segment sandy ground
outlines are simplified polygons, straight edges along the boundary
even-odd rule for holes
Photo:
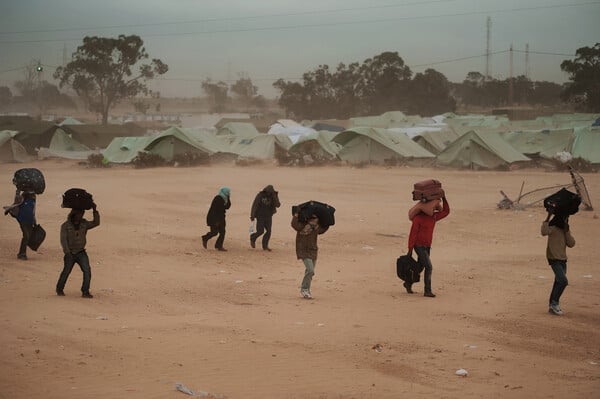
[[[600,393],[600,240],[600,221],[593,211],[581,212],[570,219],[577,246],[569,252],[569,284],[561,301],[564,316],[549,316],[546,305],[554,276],[545,259],[545,239],[538,232],[545,213],[541,206],[521,211],[497,210],[500,188],[514,198],[525,180],[525,189],[569,182],[568,174],[535,170],[504,172],[465,172],[428,169],[370,167],[361,169],[347,167],[295,168],[268,166],[239,167],[228,165],[188,168],[132,169],[126,166],[91,170],[69,161],[44,161],[24,165],[0,164],[0,191],[5,205],[12,201],[14,171],[21,167],[38,167],[46,175],[47,191],[38,197],[37,217],[49,234],[42,247],[25,262],[15,259],[21,233],[15,220],[7,216],[0,219],[0,398],[185,398],[175,387],[178,382],[195,391],[230,398],[593,398]],[[434,177],[443,182],[452,210],[450,216],[437,225],[432,249],[434,298],[423,298],[421,283],[413,295],[406,294],[395,274],[395,258],[406,250],[413,182]],[[93,193],[101,215],[101,226],[88,233],[88,252],[92,266],[92,300],[80,298],[81,271],[74,267],[62,298],[53,291],[62,266],[59,229],[68,211],[60,208],[61,194],[70,187],[82,187]],[[290,228],[291,206],[313,198],[336,206],[336,225],[319,238],[320,253],[312,288],[315,300],[303,300],[298,293],[304,265],[294,255],[294,231]],[[248,238],[250,205],[256,193],[269,183],[279,191],[282,205],[275,217],[270,253],[250,248]],[[232,207],[227,215],[226,253],[201,248],[200,236],[206,232],[205,216],[213,196],[223,184],[232,188]],[[584,175],[593,201],[600,208],[600,174]],[[461,367],[469,372],[466,378],[454,374]]]

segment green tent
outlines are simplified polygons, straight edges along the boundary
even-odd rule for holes
[[[71,137],[73,136],[67,134],[62,128],[57,128],[54,133],[51,140],[48,148],[52,150],[65,151],[89,151],[90,148]]]
[[[501,137],[519,152],[529,157],[538,157],[548,159],[553,159],[558,152],[569,151],[574,137],[573,129],[560,129],[552,130],[544,129],[546,130],[524,131],[513,131],[500,133]]]
[[[150,153],[157,154],[169,161],[173,160],[175,156],[185,153],[200,153],[209,156],[215,152],[212,149],[205,146],[186,131],[177,127],[170,127],[156,136],[153,136],[144,148],[145,151]]]
[[[314,162],[325,162],[337,159],[337,155],[341,147],[341,145],[331,140],[338,134],[336,132],[326,131],[318,131],[300,137],[296,143],[289,148],[289,152],[293,157],[304,160],[304,157],[309,157]]]
[[[387,162],[401,161],[420,166],[429,163],[435,156],[410,139],[405,133],[394,134],[385,129],[366,127],[356,127],[339,133],[331,140],[343,146],[338,153],[338,157],[343,160],[352,164],[370,163],[377,164],[383,164]]]
[[[413,137],[413,141],[414,141],[433,154],[438,154],[446,148],[450,144],[459,137],[458,133],[451,129],[447,128],[439,131],[426,131],[417,135]]]
[[[586,126],[588,127],[575,128],[575,136],[572,144],[571,153],[574,158],[581,158],[594,164],[600,164],[600,127],[596,127]]]
[[[266,134],[259,133],[252,137],[235,137],[229,146],[229,151],[238,154],[239,158],[265,160],[279,158],[282,154],[286,154],[292,145],[292,143],[288,136],[284,135]]]
[[[111,163],[129,163],[137,156],[138,152],[143,152],[146,146],[152,138],[147,136],[136,136],[132,137],[117,137],[112,140],[106,149],[102,150],[105,160]]]
[[[218,129],[216,134],[219,136],[245,137],[254,137],[261,134],[252,123],[238,122],[228,122]]]
[[[518,151],[505,141],[502,138],[498,132],[471,130],[457,139],[437,155],[436,165],[457,168],[486,169],[494,169],[507,168],[514,164],[528,163],[530,159]]]
[[[4,163],[17,162],[27,162],[31,160],[31,158],[27,153],[24,147],[17,141],[13,137],[20,133],[17,131],[4,130],[0,132],[0,162]]]

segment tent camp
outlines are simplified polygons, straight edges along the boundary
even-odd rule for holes
[[[400,111],[389,111],[377,116],[370,116],[350,118],[350,124],[351,128],[356,127],[365,127],[382,128],[384,129],[393,127],[408,126],[415,117],[409,117]]]
[[[301,163],[321,163],[330,162],[337,159],[337,154],[341,148],[341,145],[331,140],[338,134],[336,132],[326,131],[319,131],[300,137],[297,142],[290,147],[289,150],[290,155]]]
[[[513,131],[500,133],[501,137],[513,147],[522,154],[530,158],[538,158],[551,159],[555,157],[558,152],[569,151],[574,137],[573,129],[561,129],[553,130],[543,129],[545,130],[525,131]]]
[[[291,140],[286,135],[262,134],[260,133],[253,137],[236,137],[229,146],[230,151],[236,154],[243,159],[251,159],[260,160],[279,159],[287,157],[288,150],[292,144]]]
[[[67,125],[61,126],[61,129],[71,137],[81,143],[85,145],[91,149],[96,148],[102,149],[107,147],[115,137],[143,136],[147,130],[133,123],[126,123],[124,124],[97,125],[93,124]]]
[[[450,144],[460,136],[452,129],[440,129],[439,131],[435,131],[429,130],[420,133],[413,137],[413,141],[414,141],[433,154],[438,154],[446,148]]]
[[[48,147],[56,127],[53,122],[35,120],[28,116],[12,116],[0,116],[0,130],[9,130],[18,132],[13,138],[23,146],[29,154],[34,155],[35,153],[35,149],[39,147]]]
[[[230,137],[233,143],[235,137],[254,137],[261,134],[252,123],[240,122],[228,122],[218,129],[216,135],[221,136],[226,136]]]
[[[402,162],[417,166],[421,166],[427,164],[432,161],[435,156],[410,139],[404,134],[394,134],[385,129],[366,127],[357,127],[339,133],[331,140],[343,146],[338,153],[338,157],[343,160],[352,164],[370,163],[377,164],[383,164],[389,162]]]
[[[498,132],[471,130],[457,139],[437,155],[436,165],[457,168],[484,169],[496,169],[507,168],[514,164],[516,165],[530,162],[529,158],[522,154],[505,141],[502,138]]]
[[[593,164],[600,164],[600,127],[596,127],[586,126],[588,127],[574,128],[575,136],[572,144],[571,153],[574,158],[581,158]]]
[[[129,163],[137,156],[138,152],[143,152],[146,146],[152,138],[147,136],[134,136],[132,137],[117,137],[112,140],[108,147],[103,150],[102,153],[106,161],[112,163]]]
[[[3,130],[5,131],[0,131],[0,162],[4,163],[19,162],[27,162],[31,159],[24,147],[17,141],[13,137],[19,133],[16,131]]]

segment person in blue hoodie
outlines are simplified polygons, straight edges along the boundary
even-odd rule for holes
[[[21,260],[27,260],[26,249],[36,223],[35,211],[36,203],[36,195],[32,192],[25,192],[21,193],[18,189],[15,195],[14,203],[10,206],[4,207],[5,211],[5,215],[10,214],[18,220],[22,233],[22,237],[17,258]]]

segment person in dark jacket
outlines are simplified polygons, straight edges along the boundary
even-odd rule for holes
[[[562,315],[563,313],[560,307],[559,301],[568,283],[567,274],[567,260],[566,247],[571,248],[575,246],[575,240],[570,231],[568,220],[568,216],[556,214],[551,220],[551,213],[548,213],[546,220],[542,223],[541,230],[541,234],[548,237],[547,243],[546,254],[548,262],[554,273],[555,277],[549,300],[549,313],[556,315]]]
[[[17,219],[22,233],[22,237],[17,258],[21,260],[27,260],[26,250],[28,244],[36,223],[35,211],[36,203],[36,195],[32,192],[22,192],[17,189],[13,204],[8,206],[4,207],[5,215],[9,214]]]
[[[262,190],[256,196],[251,207],[250,220],[253,221],[256,219],[256,231],[250,235],[250,243],[252,248],[255,248],[256,239],[262,235],[262,249],[270,252],[269,241],[271,236],[272,222],[272,218],[280,204],[277,192],[272,185],[268,185]]]
[[[56,292],[58,296],[64,296],[64,287],[75,263],[79,265],[83,275],[83,281],[81,289],[83,298],[94,298],[90,292],[91,274],[91,269],[89,259],[85,248],[87,241],[87,231],[100,225],[100,216],[95,204],[93,204],[93,220],[89,221],[83,218],[85,210],[72,209],[69,214],[66,221],[61,225],[60,234],[60,240],[64,255],[64,266],[57,283],[56,288]]]
[[[324,233],[327,229],[320,226],[318,217],[314,216],[305,221],[300,221],[297,212],[293,216],[291,223],[292,228],[297,231],[296,238],[296,252],[297,258],[302,260],[305,266],[305,271],[301,286],[300,295],[306,299],[312,299],[313,297],[310,290],[316,264],[318,251],[317,240],[317,236]]]
[[[222,187],[217,195],[213,199],[206,218],[206,223],[211,228],[209,232],[202,236],[202,244],[205,249],[207,248],[207,244],[209,239],[217,235],[218,237],[214,247],[219,251],[227,251],[223,246],[226,229],[226,210],[230,208],[231,204],[230,191],[229,187]]]

